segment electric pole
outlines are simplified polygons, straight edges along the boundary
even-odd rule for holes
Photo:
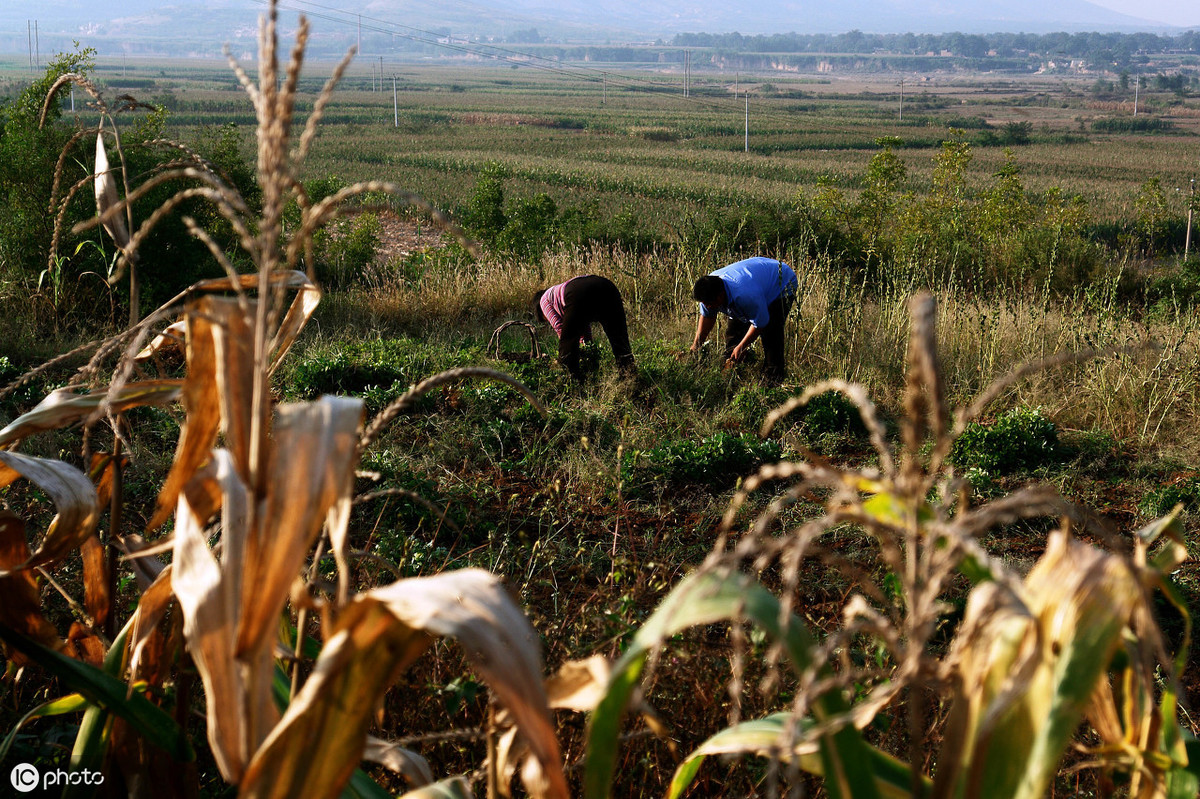
[[[396,83],[396,76],[393,74],[393,91],[394,113],[394,127],[398,128],[398,103]]]
[[[1189,255],[1192,229],[1193,213],[1195,205],[1195,178],[1190,179],[1190,192],[1187,216],[1185,243],[1184,262],[1187,262]]]
[[[748,153],[749,133],[749,96],[747,91],[745,98],[745,140],[744,149],[746,153]]]
[[[902,77],[899,82],[899,121],[902,122],[903,118],[903,94],[904,82]]]
[[[1139,88],[1140,76],[1135,76],[1135,95],[1133,111],[1133,116],[1136,117],[1138,112],[1138,90]]]

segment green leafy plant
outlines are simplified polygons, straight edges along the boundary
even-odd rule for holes
[[[1044,553],[1028,574],[1020,575],[984,549],[981,534],[1017,519],[1068,513],[1068,504],[1048,487],[1029,487],[988,504],[970,505],[946,459],[956,440],[982,410],[1023,372],[1000,379],[952,419],[945,405],[937,357],[933,298],[923,294],[910,303],[912,325],[899,452],[893,452],[864,387],[835,380],[817,384],[773,412],[762,430],[829,389],[840,391],[859,407],[880,467],[856,470],[815,457],[764,466],[739,490],[722,521],[720,537],[706,563],[672,589],[615,663],[588,729],[585,797],[608,797],[619,758],[617,748],[625,712],[648,670],[669,668],[660,653],[687,628],[732,621],[734,719],[686,757],[677,769],[668,796],[682,797],[711,754],[767,757],[765,792],[776,796],[802,773],[814,774],[830,797],[983,797],[1034,799],[1045,795],[1073,738],[1086,754],[1088,766],[1129,781],[1130,796],[1190,797],[1200,785],[1200,748],[1180,721],[1176,702],[1190,638],[1190,613],[1170,575],[1187,556],[1180,524],[1172,515],[1136,532],[1133,552],[1106,552],[1072,537],[1067,523],[1051,536]],[[854,581],[837,629],[819,635],[792,610],[806,564],[813,559],[842,571]],[[780,711],[746,722],[735,716],[754,636],[745,626],[761,629],[769,640],[760,687],[772,697],[786,684],[791,694]],[[912,739],[905,759],[867,742],[862,731],[885,713],[907,717]],[[1151,603],[1156,591],[1184,618],[1184,635],[1175,655],[1164,648]],[[873,544],[879,562],[866,570],[823,541],[844,535],[854,528]],[[789,489],[741,531],[738,512],[757,488],[790,480]],[[946,646],[947,587],[962,578],[972,586]],[[793,500],[804,497],[823,505],[822,515],[790,524],[783,513]],[[934,735],[923,735],[931,721],[926,694],[950,709]],[[844,654],[867,639],[875,643],[878,657],[860,661]],[[779,590],[768,590],[762,580],[777,570]],[[1085,721],[1092,732],[1086,740],[1075,739]]]
[[[994,475],[1005,475],[1020,471],[1028,471],[1059,462],[1065,453],[1059,442],[1057,427],[1036,408],[1015,408],[1001,415],[990,425],[974,423],[963,431],[953,444],[949,458],[951,462],[964,467],[973,467]]]

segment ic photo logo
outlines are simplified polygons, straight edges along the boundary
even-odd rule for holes
[[[10,778],[13,788],[22,793],[26,793],[34,790],[38,788],[40,784],[40,773],[36,767],[27,763],[20,763],[13,768],[10,774]]]
[[[46,789],[53,786],[80,785],[101,785],[104,781],[104,775],[99,771],[84,770],[70,772],[59,769],[46,771],[43,775],[33,764],[21,763],[13,768],[10,774],[10,781],[14,789],[22,793],[27,793],[39,788]]]

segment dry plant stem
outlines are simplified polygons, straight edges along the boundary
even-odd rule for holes
[[[290,699],[294,700],[300,687],[300,665],[302,658],[302,649],[308,617],[308,606],[302,606],[297,612],[295,648],[295,658],[292,664]],[[326,540],[323,536],[319,541],[313,559],[305,576],[305,585],[313,584],[317,566],[323,555]]]
[[[111,116],[103,98],[93,83],[86,77],[77,73],[65,73],[57,78],[47,93],[39,118],[39,129],[44,127],[49,109],[59,90],[68,83],[72,83],[81,87],[90,94],[95,101],[103,116],[109,117]]]
[[[52,587],[64,598],[79,621],[93,634],[101,641],[106,650],[111,646],[111,640],[103,630],[99,629],[96,622],[83,606],[78,603],[52,575],[44,566],[37,566],[37,570],[46,580],[48,584]]]
[[[118,563],[118,549],[117,542],[120,538],[123,512],[123,498],[122,440],[115,426],[113,430],[114,438],[112,468],[112,481],[109,512],[110,520],[109,540],[106,549],[109,608],[105,623],[105,634],[111,641],[116,635],[116,610],[118,591],[117,569]]]
[[[83,137],[98,134],[99,128],[87,128],[76,131],[63,147],[60,153],[56,163],[48,208],[48,212],[53,213],[58,204],[58,193],[67,158],[72,149]],[[84,183],[90,182],[95,177],[90,175],[83,179]]]

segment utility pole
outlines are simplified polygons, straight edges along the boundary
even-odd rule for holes
[[[379,92],[382,93],[383,89],[383,59],[382,54],[379,59]]]
[[[1192,229],[1193,213],[1195,205],[1195,178],[1190,179],[1190,192],[1187,216],[1187,221],[1185,243],[1184,262],[1187,262],[1189,255]]]
[[[744,151],[748,154],[749,132],[749,96],[747,91],[745,98],[745,138]]]
[[[739,93],[739,81],[740,73],[735,71],[735,100]]]
[[[607,96],[607,73],[602,73],[603,90],[602,99],[602,104],[606,104]]]
[[[1136,117],[1138,112],[1138,93],[1140,78],[1140,76],[1135,76],[1135,97],[1133,111],[1133,116]]]
[[[361,14],[358,14],[357,49],[358,53],[361,54],[362,50],[361,39]]]
[[[903,96],[904,81],[902,77],[899,82],[899,88],[900,92],[899,101],[899,121],[902,122],[903,120]]]
[[[393,74],[393,90],[394,112],[394,127],[398,128],[398,103],[396,81],[396,76]]]
[[[28,61],[29,69],[31,73],[34,71],[33,57],[32,31],[32,21],[27,19],[27,34],[28,56]]]
[[[690,60],[690,51],[685,49],[684,54],[684,96],[686,99],[689,95]]]
[[[35,67],[40,68],[40,39],[38,31],[38,21],[34,19],[34,30],[35,52]]]

